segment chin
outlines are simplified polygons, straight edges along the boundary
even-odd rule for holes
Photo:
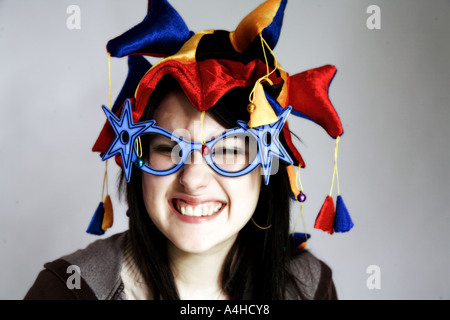
[[[231,247],[235,240],[237,235],[226,239],[214,239],[214,235],[204,236],[202,237],[198,235],[194,236],[191,234],[189,234],[184,237],[172,237],[168,240],[173,244],[176,249],[181,251],[185,253],[196,254],[208,253],[223,249],[228,251]]]
[[[207,243],[204,241],[196,241],[196,240],[191,238],[191,239],[186,241],[181,239],[178,239],[170,240],[177,250],[184,252],[184,253],[197,254],[205,253],[209,251],[214,247],[214,243]]]

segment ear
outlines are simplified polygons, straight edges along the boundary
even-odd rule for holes
[[[107,51],[114,57],[121,57],[132,54],[138,54],[162,57],[175,54],[181,47],[193,34],[187,27],[184,21],[175,9],[165,0],[149,0],[148,5],[148,12],[143,21],[131,29],[119,36],[109,41],[107,45]]]
[[[230,32],[230,40],[235,50],[241,53],[250,46],[261,32],[264,39],[272,49],[276,46],[280,33],[284,14],[284,10],[288,0],[267,0],[244,18],[240,23],[234,32]]]

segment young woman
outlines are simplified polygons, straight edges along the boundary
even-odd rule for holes
[[[300,155],[293,145],[286,120],[290,112],[304,115],[320,124],[332,135],[342,135],[339,119],[329,101],[326,90],[335,71],[334,67],[326,66],[292,78],[282,70],[271,51],[276,44],[286,2],[282,0],[268,0],[245,18],[234,32],[204,31],[194,34],[187,29],[179,16],[165,0],[149,1],[149,13],[142,23],[108,43],[108,51],[113,56],[148,54],[167,57],[152,67],[146,66],[142,57],[130,56],[130,76],[112,111],[104,107],[108,119],[93,150],[103,153],[103,160],[113,157],[122,168],[121,189],[128,203],[129,231],[96,242],[85,248],[46,265],[27,295],[27,299],[57,298],[64,299],[330,299],[337,298],[330,269],[306,250],[299,249],[289,234],[290,210],[292,197],[304,202],[303,193],[296,187],[294,165],[304,166]],[[79,285],[68,286],[69,266],[76,266],[81,276]],[[102,225],[108,212],[104,212],[99,225],[95,225],[95,216],[88,231],[102,234],[107,227]],[[158,26],[167,21],[173,22],[165,31],[166,41],[161,43],[155,35],[161,32]],[[132,67],[141,63],[145,66],[140,71]],[[311,105],[327,112],[310,111]],[[307,99],[308,108],[301,104]]]
[[[270,178],[270,183],[265,186],[263,177],[258,170],[239,177],[225,177],[213,171],[203,159],[199,151],[191,153],[192,160],[178,172],[168,176],[156,176],[136,170],[126,188],[127,199],[130,206],[130,231],[131,250],[146,282],[152,290],[151,295],[167,299],[241,299],[327,298],[335,297],[330,270],[308,253],[291,248],[288,236],[291,198],[289,180],[285,166],[281,161],[278,172]],[[187,133],[193,141],[201,142],[200,112],[193,107],[173,78],[167,77],[160,82],[146,111],[151,119],[164,128],[172,132],[176,130]],[[225,96],[207,112],[203,123],[206,140],[220,135],[227,129],[234,127],[238,119],[249,120],[246,107],[249,90],[236,89]],[[228,167],[251,163],[252,143],[236,142],[236,137],[232,136],[217,144],[211,152],[222,154],[217,148],[234,148],[230,152],[241,153],[228,158]],[[154,141],[149,148],[156,148],[171,141]],[[170,151],[160,150],[168,153],[166,161],[170,164]]]

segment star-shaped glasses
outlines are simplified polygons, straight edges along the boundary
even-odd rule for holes
[[[123,170],[129,183],[133,164],[143,171],[154,175],[163,176],[175,173],[185,165],[191,163],[196,160],[192,156],[194,151],[199,151],[206,163],[217,173],[228,177],[237,177],[250,173],[260,166],[266,184],[268,184],[273,166],[274,156],[289,164],[293,163],[291,158],[279,140],[280,133],[287,118],[291,111],[291,106],[285,108],[274,123],[257,127],[251,128],[243,121],[238,121],[238,127],[230,129],[204,143],[190,141],[163,128],[156,126],[154,120],[133,123],[130,101],[126,99],[120,119],[104,105],[103,109],[107,118],[117,135],[106,152],[101,159],[106,160],[118,154],[121,156]],[[136,153],[136,142],[138,138],[142,149],[142,154]]]

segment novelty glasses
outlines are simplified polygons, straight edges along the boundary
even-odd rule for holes
[[[132,166],[133,164],[143,171],[153,175],[164,176],[172,174],[179,170],[186,164],[193,163],[193,151],[199,151],[206,163],[218,174],[228,177],[237,177],[250,173],[260,166],[266,183],[268,184],[272,168],[273,155],[290,164],[294,163],[291,158],[279,140],[279,135],[291,110],[290,106],[285,108],[274,123],[252,128],[242,121],[237,121],[238,126],[227,130],[221,134],[205,142],[195,142],[187,140],[163,128],[156,126],[154,120],[133,123],[130,101],[126,99],[120,119],[104,105],[103,109],[116,135],[107,152],[103,155],[102,160],[106,160],[118,154],[121,156],[123,169],[128,182],[130,181]]]

